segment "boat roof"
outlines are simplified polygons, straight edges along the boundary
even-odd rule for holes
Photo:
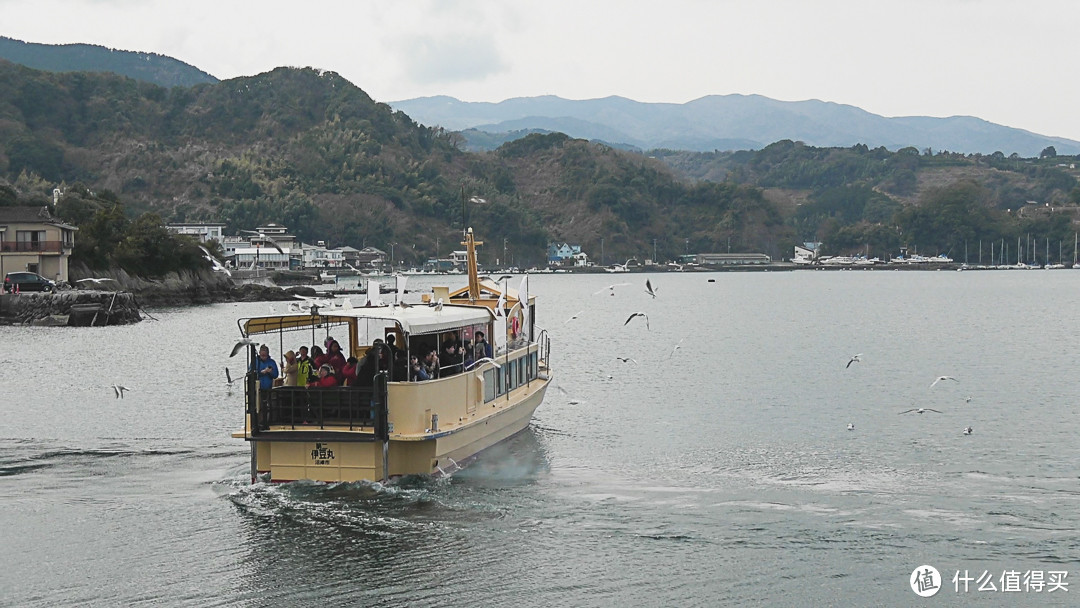
[[[438,306],[414,305],[409,307],[393,306],[378,306],[347,309],[335,309],[314,315],[303,313],[254,317],[240,323],[247,336],[289,329],[297,329],[319,324],[339,324],[359,320],[384,321],[400,325],[404,332],[415,335],[440,332],[471,325],[486,324],[494,318],[492,311],[486,307],[465,305],[445,304]]]

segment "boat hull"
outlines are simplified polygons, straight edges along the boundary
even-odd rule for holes
[[[448,475],[458,470],[481,452],[516,435],[527,428],[537,407],[541,404],[550,378],[537,378],[510,395],[479,407],[489,411],[481,412],[474,419],[451,425],[445,430],[429,430],[422,434],[392,435],[386,446],[371,435],[359,433],[323,433],[319,435],[291,432],[267,433],[257,438],[250,438],[257,475],[276,484],[304,479],[327,482],[379,481],[409,475]]]

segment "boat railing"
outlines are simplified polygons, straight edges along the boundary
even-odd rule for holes
[[[546,366],[550,367],[549,356],[550,358],[550,337],[546,329],[541,329],[537,337],[536,341],[538,345],[538,357]]]
[[[310,430],[331,427],[353,431],[371,429],[378,432],[386,426],[386,403],[385,380],[377,378],[374,386],[314,387],[310,388],[289,386],[274,388],[268,391],[257,391],[258,378],[248,382],[248,409],[251,416],[253,435],[286,427],[290,430]]]

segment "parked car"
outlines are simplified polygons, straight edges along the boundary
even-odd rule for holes
[[[40,291],[52,293],[56,291],[56,286],[55,282],[35,273],[27,272],[10,272],[5,275],[4,282],[4,292],[11,293],[29,291]]]

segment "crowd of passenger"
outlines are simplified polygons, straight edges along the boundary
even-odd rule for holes
[[[295,386],[313,388],[344,386],[372,386],[375,376],[382,371],[388,371],[393,381],[422,381],[452,376],[469,370],[482,359],[492,359],[492,348],[483,331],[476,331],[472,340],[458,341],[456,334],[447,334],[440,348],[436,348],[437,338],[420,337],[413,345],[413,350],[422,354],[409,356],[397,346],[395,334],[389,334],[385,340],[376,338],[361,359],[351,356],[346,358],[337,339],[328,336],[323,345],[301,346],[296,351],[290,350],[284,353],[280,369],[270,354],[268,345],[262,345],[252,368],[259,376],[260,390],[269,390],[277,386]]]

